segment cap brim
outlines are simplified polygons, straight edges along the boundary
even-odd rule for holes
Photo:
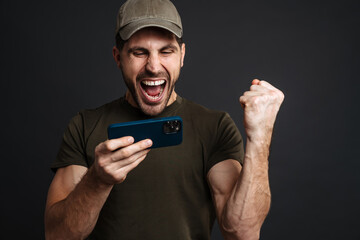
[[[181,38],[182,36],[182,32],[181,28],[177,25],[171,22],[159,19],[144,19],[132,22],[128,24],[119,30],[120,35],[123,40],[128,40],[133,34],[141,29],[148,27],[157,27],[165,29],[173,33],[178,37]]]

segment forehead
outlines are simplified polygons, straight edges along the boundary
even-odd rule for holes
[[[127,41],[126,45],[130,48],[134,46],[151,47],[157,47],[155,46],[161,47],[161,45],[164,45],[176,43],[176,38],[174,34],[164,29],[160,28],[152,27],[148,27],[150,28],[144,28],[138,31],[130,37],[131,38]]]

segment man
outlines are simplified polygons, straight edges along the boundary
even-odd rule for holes
[[[268,212],[270,203],[270,192],[268,178],[268,155],[274,121],[284,97],[281,91],[264,81],[253,80],[251,88],[239,98],[244,111],[244,122],[247,138],[247,142],[244,155],[241,137],[234,123],[226,113],[209,110],[180,97],[175,91],[174,87],[184,63],[185,45],[182,41],[182,24],[176,9],[169,0],[129,0],[120,9],[117,21],[117,46],[113,48],[113,56],[122,73],[128,89],[124,97],[93,110],[84,110],[73,118],[67,129],[57,158],[52,167],[56,173],[49,189],[45,215],[45,233],[47,239],[208,239],[216,216],[225,239],[258,239],[261,226]],[[184,139],[182,145],[149,150],[152,143],[151,138],[136,143],[131,136],[107,140],[106,129],[109,124],[120,122],[177,115],[183,118]]]

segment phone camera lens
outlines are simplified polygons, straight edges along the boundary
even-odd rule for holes
[[[181,123],[179,121],[175,120],[173,121],[167,121],[163,126],[163,130],[165,134],[170,134],[179,132],[181,128]]]

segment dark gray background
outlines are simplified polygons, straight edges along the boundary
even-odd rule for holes
[[[265,79],[282,89],[286,97],[277,120],[270,159],[270,177],[273,196],[271,210],[262,228],[261,239],[360,239],[358,217],[360,213],[359,134],[359,39],[360,8],[359,1],[296,1],[292,0],[200,1],[177,1],[175,3],[182,16],[187,49],[185,63],[176,91],[183,96],[211,108],[228,111],[244,134],[242,123],[242,112],[237,99],[248,88],[253,77]],[[81,109],[96,107],[124,94],[125,90],[120,73],[113,61],[111,53],[116,13],[122,2],[113,0],[101,1],[39,1],[10,1],[0,0],[1,63],[1,199],[1,234],[10,234],[12,239],[43,239],[43,215],[47,190],[53,175],[49,168],[56,155],[63,131],[71,117]],[[221,239],[216,227],[212,239]]]

